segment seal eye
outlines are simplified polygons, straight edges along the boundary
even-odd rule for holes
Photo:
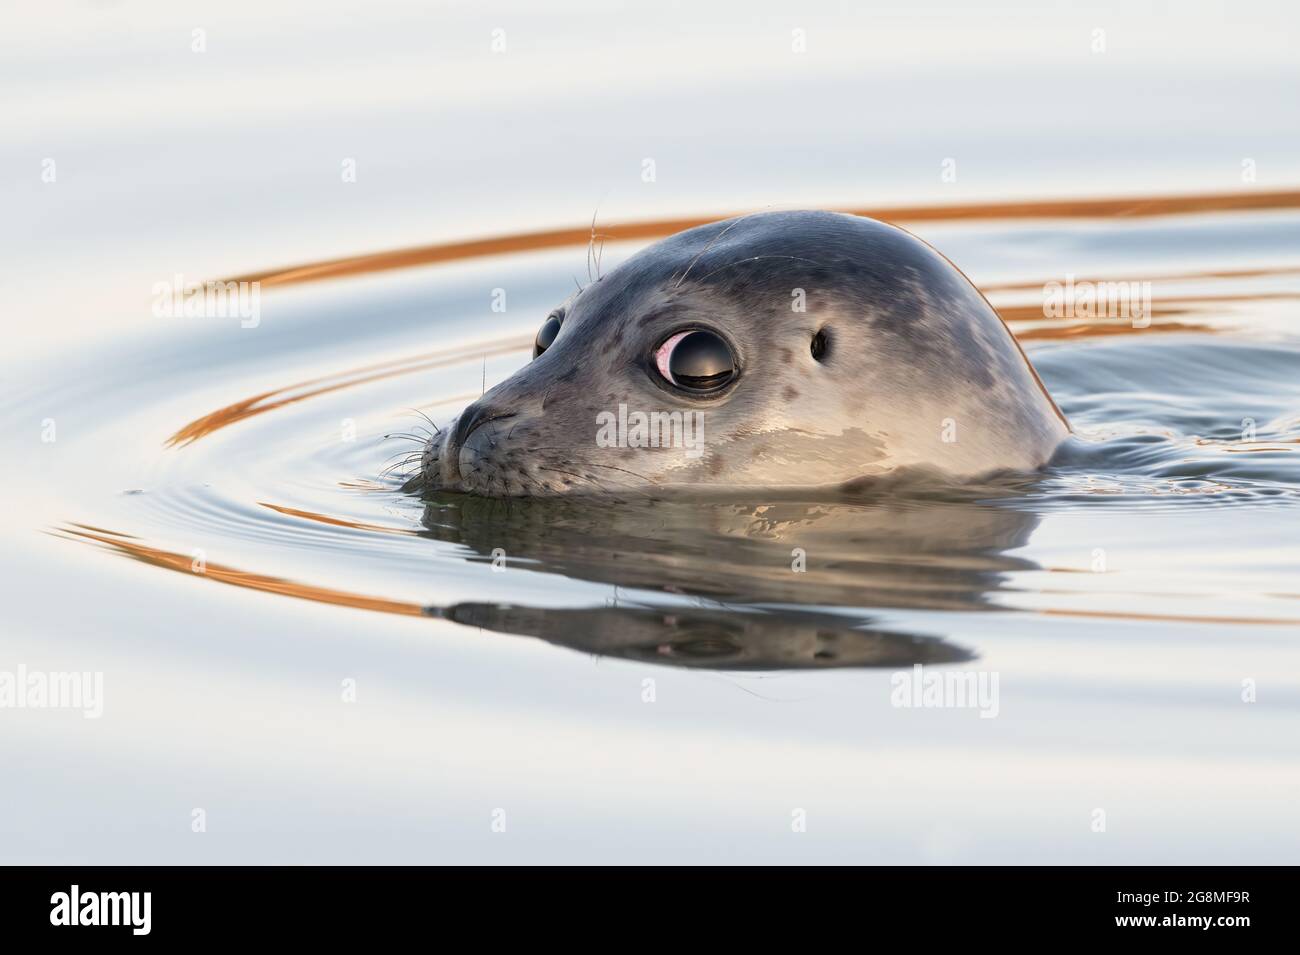
[[[655,354],[655,363],[659,372],[666,381],[684,390],[699,393],[715,391],[729,382],[735,376],[735,360],[727,343],[715,333],[705,330],[690,330],[675,334],[660,345]]]
[[[534,348],[534,358],[539,357],[555,340],[560,330],[564,316],[559,313],[554,313],[548,317],[539,330],[535,339]]]

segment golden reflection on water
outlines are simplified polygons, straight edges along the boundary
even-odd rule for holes
[[[192,557],[150,546],[129,535],[88,525],[69,523],[51,532],[57,536],[103,545],[122,555],[157,567],[248,589],[359,609],[408,616],[438,616],[421,604],[349,592],[248,571],[217,563],[206,563],[202,572],[195,571]],[[1010,612],[1059,617],[1196,624],[1289,626],[1300,625],[1300,618],[1271,618],[1137,612],[1042,608],[1027,610],[1000,608]],[[266,504],[277,511],[333,525],[397,533],[411,533],[397,528],[378,528],[341,519]],[[544,608],[517,608],[544,615]]]
[[[1141,333],[1211,332],[1222,330],[1226,305],[1268,300],[1287,301],[1300,298],[1300,293],[1275,291],[1155,295],[1145,317],[1152,321],[1137,328],[1130,320],[1084,318],[1063,320],[1045,318],[1042,302],[1023,302],[1023,294],[1041,290],[1046,283],[1017,281],[983,286],[984,294],[1021,297],[996,307],[1019,341],[1063,340]],[[237,279],[277,286],[478,257],[585,244],[594,239],[655,239],[720,217],[703,218],[645,221],[602,226],[599,238],[590,229],[562,229],[432,245],[351,257],[241,276]],[[1253,209],[1300,208],[1300,190],[1173,197],[1069,200],[844,210],[893,222],[1155,216]],[[166,442],[167,447],[183,447],[232,424],[315,397],[395,377],[523,351],[531,345],[531,336],[513,336],[361,366],[268,390],[217,409],[180,427]],[[220,583],[329,604],[409,616],[442,616],[483,627],[510,630],[504,621],[514,620],[515,632],[566,644],[550,631],[597,626],[572,617],[597,611],[470,605],[440,608],[309,584],[209,562],[200,575]],[[151,565],[195,576],[190,557],[155,547],[129,535],[86,524],[66,524],[54,531],[58,536],[98,545]],[[994,610],[1044,616],[1197,624],[1296,625],[1300,619],[990,606]],[[263,501],[259,505],[291,518],[362,532],[421,537],[426,531],[375,524]],[[1142,277],[1142,281],[1181,282],[1236,280],[1300,274],[1295,266],[1190,271]],[[909,646],[910,635],[871,632],[891,654]],[[1276,441],[1224,447],[1233,452],[1293,450]],[[794,628],[826,633],[825,622],[796,622]],[[368,490],[390,490],[380,483],[357,481],[343,485]],[[471,401],[477,393],[440,398],[436,404]],[[625,624],[651,624],[615,614]],[[636,612],[654,617],[660,611],[642,608]],[[582,646],[589,652],[604,652],[594,645]],[[784,631],[768,635],[773,638],[791,636]],[[1075,279],[1093,282],[1133,280]]]
[[[1072,279],[1077,285],[1087,283],[1096,285],[1109,282],[1135,282],[1139,281],[1162,282],[1259,278],[1300,274],[1300,267],[1286,266],[1280,267],[1205,270],[1173,273],[1154,273],[1137,276],[1103,278],[1092,276],[1076,276]],[[994,294],[1018,291],[1041,291],[1045,282],[1014,282],[1005,283],[982,284],[979,289],[986,294]]]
[[[260,506],[264,507],[284,515],[329,525],[371,532],[408,536],[419,536],[419,532],[414,530],[351,520],[266,502],[258,502]]]
[[[493,357],[518,351],[531,345],[532,337],[518,336],[499,340],[493,343],[458,349],[434,352],[349,370],[331,375],[318,377],[253,396],[215,410],[183,426],[165,442],[168,447],[184,446],[238,421],[308,399],[347,388],[398,376],[457,364],[469,357],[480,358]]]
[[[594,227],[563,228],[433,244],[405,249],[350,256],[286,268],[272,269],[232,277],[229,281],[259,282],[264,286],[292,284],[495,255],[542,250],[584,244],[598,238],[610,241],[656,239],[738,214],[727,213],[709,216],[603,224],[597,237]],[[895,223],[1008,219],[1125,218],[1211,212],[1300,208],[1300,189],[1175,196],[1071,199],[973,203],[937,206],[851,207],[836,210]]]
[[[152,547],[128,535],[80,524],[69,524],[57,529],[56,535],[102,544],[120,554],[154,566],[221,583],[328,604],[348,606],[359,609],[412,616],[425,616],[425,609],[419,604],[370,596],[290,581],[282,578],[245,571],[218,563],[206,563],[201,573],[195,570],[193,557]]]

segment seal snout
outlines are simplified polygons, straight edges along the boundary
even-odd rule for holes
[[[439,472],[444,485],[454,484],[462,480],[460,457],[474,432],[487,424],[517,417],[517,412],[493,403],[480,400],[466,407],[453,426],[447,430],[438,455]]]
[[[463,447],[474,430],[492,421],[498,421],[517,416],[517,412],[489,403],[479,401],[468,406],[461,414],[454,431],[454,448],[458,450]]]

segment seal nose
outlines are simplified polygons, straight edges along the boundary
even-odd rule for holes
[[[458,421],[455,431],[454,438],[457,448],[463,447],[474,430],[489,422],[515,417],[516,413],[493,405],[477,402],[467,407],[462,413]]]

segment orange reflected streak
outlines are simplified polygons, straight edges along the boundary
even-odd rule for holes
[[[1139,334],[1178,332],[1191,332],[1204,333],[1212,330],[1208,326],[1176,322],[1163,322],[1143,328],[1134,328],[1131,324],[1117,320],[1113,323],[1073,324],[1062,327],[1047,327],[1014,332],[1016,338],[1021,341],[1052,340],[1127,334]],[[1153,310],[1154,314],[1161,314],[1159,310]]]
[[[1176,622],[1181,623],[1280,625],[1300,625],[1300,619],[1288,618],[1239,618],[1227,616],[1209,616],[1142,613],[1119,611],[1096,611],[1047,609],[1035,611],[1042,615],[1144,621]]]
[[[1043,304],[1001,306],[996,309],[1006,322],[1053,322],[1058,323],[1035,328],[1012,330],[1015,337],[1022,341],[1138,333],[1194,331],[1201,333],[1214,331],[1211,325],[1176,322],[1154,322],[1144,327],[1134,327],[1129,319],[1102,319],[1092,322],[1051,318],[1045,315]],[[1300,299],[1300,293],[1284,292],[1271,292],[1196,296],[1165,296],[1150,308],[1149,318],[1184,315],[1201,310],[1195,307],[1239,302]]]
[[[946,206],[916,206],[853,208],[840,210],[889,222],[1104,217],[1137,217],[1222,211],[1300,208],[1300,190],[1265,192],[1240,192],[1183,196],[1076,199],[969,204]],[[418,247],[345,257],[285,268],[248,273],[225,281],[255,281],[267,286],[297,284],[310,281],[502,254],[540,250],[588,243],[592,238],[591,227],[575,227],[431,244]],[[732,213],[713,216],[627,222],[601,226],[601,237],[613,241],[657,238],[736,215]]]
[[[1278,300],[1291,300],[1300,299],[1300,292],[1259,292],[1257,293],[1229,293],[1213,295],[1166,295],[1153,297],[1153,314],[1163,309],[1167,314],[1178,310],[1169,307],[1178,306]],[[1002,317],[1017,320],[1035,319],[1053,321],[1068,321],[1068,319],[1055,318],[1044,314],[1044,305],[1040,303],[1026,305],[1008,305],[997,308]]]
[[[247,572],[215,563],[207,563],[203,574],[192,570],[192,559],[188,556],[154,548],[111,531],[97,532],[75,529],[82,525],[69,525],[61,530],[64,535],[100,543],[123,555],[154,566],[245,588],[328,604],[352,607],[358,609],[412,616],[425,616],[424,609],[420,604],[385,599],[298,583],[280,578]]]
[[[370,531],[407,536],[419,536],[417,531],[407,529],[352,521],[265,502],[258,502],[262,506],[282,514],[330,525],[359,530]]]
[[[845,210],[885,220],[924,221],[967,219],[1075,217],[1129,217],[1252,209],[1300,208],[1300,190],[1287,191],[1213,194],[1194,196],[1109,199],[1084,199]],[[452,364],[474,357],[499,355],[529,347],[532,339],[522,336],[489,346],[437,352],[362,367],[335,375],[311,379],[235,402],[183,426],[165,442],[168,447],[183,446],[247,417],[356,385]],[[246,274],[229,281],[257,281],[267,285],[281,285],[512,252],[527,251],[585,243],[592,238],[591,230],[574,228],[447,243],[338,259],[287,269]],[[618,240],[655,238],[716,220],[712,217],[634,222],[602,227],[602,238]],[[1015,336],[1024,341],[1120,334],[1135,330],[1121,323],[1100,322],[1025,329]],[[1153,316],[1184,314],[1189,310],[1169,307],[1169,303],[1205,303],[1298,298],[1297,293],[1279,292],[1241,295],[1165,297],[1151,310]],[[1148,280],[1253,277],[1300,272],[1294,267],[1197,272],[1144,279]],[[1046,320],[1039,305],[1008,305],[997,310],[1006,321]],[[982,292],[1034,290],[1043,282],[983,286]],[[1206,327],[1176,323],[1161,323],[1144,331],[1204,331]],[[295,395],[286,394],[314,385],[321,386]]]
[[[110,531],[99,533],[75,529],[83,525],[68,524],[55,535],[98,542],[121,554],[154,566],[241,587],[334,605],[411,616],[428,616],[419,604],[373,597],[288,581],[284,579],[242,571],[209,562],[204,573],[198,574],[191,569],[192,560],[188,556],[154,548]],[[1270,625],[1300,625],[1300,619],[1276,618],[1237,618],[1233,617],[1134,613],[1119,611],[1094,611],[1046,609],[1023,611],[1014,611],[1053,616],[1190,623]]]
[[[1238,279],[1300,274],[1300,267],[1285,267],[1241,269],[1235,270],[1216,270],[1136,276],[1121,279],[1073,278],[1076,286],[1087,283],[1148,281],[1155,282],[1193,281],[1204,279]],[[1045,282],[1014,283],[982,285],[981,290],[987,294],[1017,291],[1035,291],[1044,289]]]
[[[251,397],[216,410],[182,427],[165,442],[168,447],[183,446],[243,419],[317,396],[357,385],[420,371],[457,364],[471,357],[493,357],[527,348],[532,342],[531,336],[518,336],[493,345],[462,349],[451,352],[440,352],[414,358],[373,365],[335,375],[312,379]],[[295,395],[276,397],[325,381],[334,382]],[[375,368],[384,369],[370,374],[361,374]],[[442,356],[433,359],[429,355]]]

